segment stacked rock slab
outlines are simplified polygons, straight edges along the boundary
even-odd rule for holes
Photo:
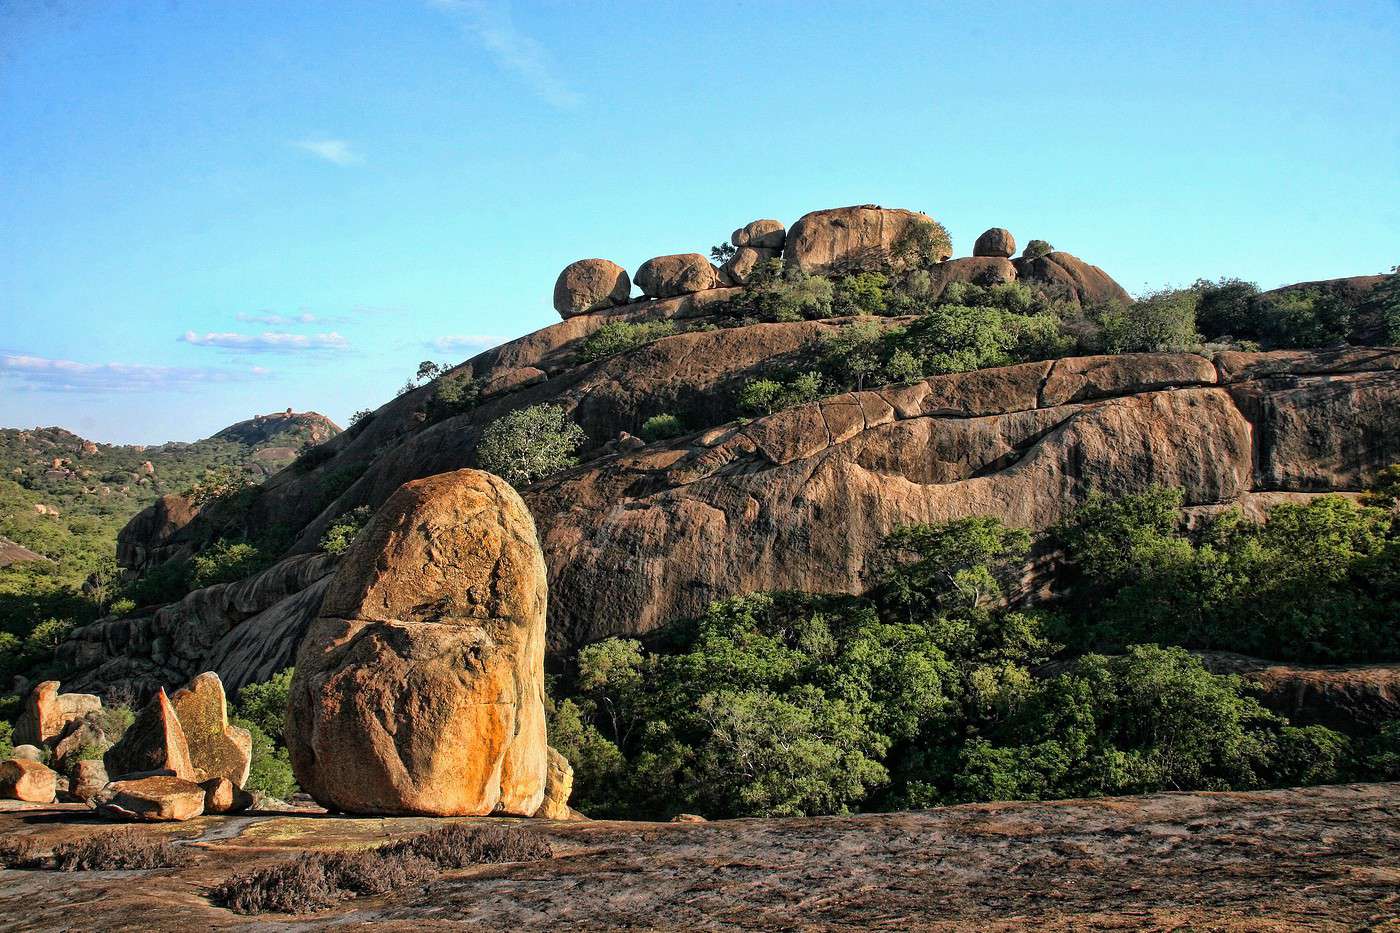
[[[631,282],[625,269],[609,260],[594,258],[579,260],[565,267],[556,281],[553,296],[555,310],[564,318],[593,312],[627,303],[631,292]]]
[[[672,298],[691,293],[713,289],[719,285],[719,271],[700,253],[689,253],[655,257],[648,260],[639,267],[636,274],[636,283],[647,297],[658,299]]]
[[[194,779],[201,782],[221,778],[240,788],[246,783],[251,766],[252,748],[251,735],[247,730],[230,725],[227,716],[226,697],[220,677],[212,671],[200,675],[171,697],[170,701],[187,743],[189,757],[194,770]]]
[[[786,237],[786,230],[780,221],[768,219],[754,221],[734,231],[731,237],[731,243],[737,250],[720,268],[720,278],[726,285],[737,286],[747,282],[756,268],[763,262],[781,257]]]
[[[530,817],[543,803],[548,762],[543,701],[543,663],[547,576],[532,518],[515,491],[500,478],[475,470],[461,470],[407,483],[388,498],[346,554],[328,590],[321,611],[301,645],[291,688],[287,733],[293,768],[299,784],[327,809],[364,814],[480,815],[496,812]]]

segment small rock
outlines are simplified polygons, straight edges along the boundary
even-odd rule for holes
[[[787,233],[782,222],[771,219],[759,219],[751,222],[733,232],[730,242],[736,247],[753,247],[782,251]]]
[[[538,810],[532,815],[536,818],[555,820],[571,820],[573,812],[568,805],[573,783],[573,770],[567,759],[550,745],[547,749],[547,768],[545,782],[545,797]]]
[[[565,318],[627,303],[631,292],[631,282],[625,269],[617,264],[608,260],[595,258],[576,261],[562,269],[554,287],[553,300],[555,310]]]
[[[700,815],[685,813],[680,813],[673,817],[669,822],[678,823],[699,823],[708,822],[706,818]]]
[[[1009,258],[1016,253],[1016,242],[1010,231],[1004,228],[991,228],[979,236],[974,245],[973,257],[996,257]]]
[[[57,788],[57,774],[39,762],[26,759],[11,759],[0,763],[0,797],[33,803],[47,804],[54,801]]]
[[[111,819],[149,821],[181,821],[191,819],[204,813],[205,789],[195,783],[172,776],[152,776],[142,778],[113,781],[95,798],[98,812]]]
[[[656,257],[648,260],[637,270],[635,281],[646,296],[653,298],[670,298],[714,288],[719,285],[719,271],[700,253],[690,253]]]
[[[205,793],[204,810],[205,814],[226,814],[246,811],[253,805],[253,795],[236,786],[227,777],[215,777],[200,783]]]
[[[86,802],[99,795],[110,781],[102,761],[93,759],[75,762],[71,767],[69,773],[69,796],[81,801]]]
[[[619,450],[626,451],[633,451],[642,449],[646,446],[645,441],[627,432],[622,432],[617,439],[617,445]]]
[[[43,754],[42,750],[35,746],[30,744],[22,744],[14,747],[11,754],[11,758],[33,761],[42,763],[43,759]]]

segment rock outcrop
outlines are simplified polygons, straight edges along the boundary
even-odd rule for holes
[[[1225,652],[1197,652],[1205,666],[1214,673],[1240,675],[1259,689],[1261,702],[1271,710],[1285,716],[1295,725],[1320,724],[1343,732],[1368,731],[1400,717],[1400,664],[1324,665],[1286,664]]]
[[[164,690],[160,689],[153,698],[139,713],[118,742],[108,749],[104,756],[104,764],[108,773],[115,778],[137,773],[157,771],[168,771],[176,777],[192,782],[198,775],[191,760],[184,731]]]
[[[291,688],[287,734],[294,771],[301,786],[327,808],[354,813],[464,815],[498,812],[531,816],[544,800],[547,760],[543,698],[545,568],[531,517],[515,491],[497,477],[472,469],[410,482],[391,495],[350,548],[301,647]]]
[[[782,222],[774,219],[759,219],[751,222],[733,232],[730,239],[731,244],[737,248],[747,248],[768,249],[781,251],[785,245],[786,231]]]
[[[689,253],[656,257],[648,260],[636,272],[636,284],[647,297],[660,299],[671,298],[715,288],[719,285],[719,271],[700,253]]]
[[[568,805],[573,785],[573,769],[567,759],[551,746],[546,749],[548,760],[543,799],[533,816],[537,818],[555,820],[569,820],[575,818],[575,813]]]
[[[904,270],[909,262],[895,254],[894,247],[912,225],[933,222],[929,215],[902,209],[885,209],[874,204],[815,211],[804,215],[787,232],[784,248],[784,261],[808,272],[830,274],[863,270],[884,272]],[[945,254],[934,259],[948,259]]]
[[[554,286],[553,299],[554,309],[564,318],[597,311],[626,303],[630,297],[632,284],[625,269],[610,260],[593,258],[575,261],[562,270]]]
[[[73,693],[60,694],[60,681],[45,681],[37,685],[26,699],[24,708],[14,727],[12,740],[16,744],[49,745],[58,740],[69,723],[101,708],[100,698],[94,695]]]
[[[229,724],[224,688],[216,672],[205,672],[170,697],[170,702],[185,738],[195,780],[202,782],[212,779],[224,779],[240,789],[246,782],[250,771],[252,755],[252,738],[247,730]]]
[[[1066,252],[1054,251],[1045,255],[1032,258],[1020,258],[1013,261],[1020,279],[1037,284],[1054,295],[1076,304],[1085,305],[1103,304],[1112,301],[1131,303],[1132,297],[1101,268],[1085,262]]]
[[[168,493],[140,512],[122,528],[117,537],[117,562],[119,566],[131,570],[140,570],[152,562],[159,563],[189,554],[190,549],[187,545],[182,549],[179,544],[172,545],[172,539],[195,518],[199,510],[187,497]]]
[[[1009,230],[1002,228],[991,228],[981,234],[975,242],[973,250],[973,257],[994,257],[1009,258],[1014,256],[1017,247],[1015,239]]]

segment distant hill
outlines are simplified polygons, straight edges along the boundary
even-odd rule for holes
[[[297,413],[288,411],[258,416],[225,428],[209,438],[191,443],[169,442],[157,445],[109,445],[90,441],[64,428],[0,429],[0,540],[58,562],[63,576],[84,575],[114,552],[116,532],[137,512],[162,495],[186,490],[213,468],[234,467],[265,478],[294,461],[301,450],[333,438],[341,429],[326,417],[315,412]]]

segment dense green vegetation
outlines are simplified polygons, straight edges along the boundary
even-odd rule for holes
[[[540,404],[513,411],[486,425],[476,449],[476,457],[479,468],[498,475],[516,487],[521,487],[576,463],[575,452],[586,439],[583,430],[568,418],[560,405]]]
[[[1400,530],[1384,490],[1373,506],[1334,497],[1275,508],[1263,525],[1226,512],[1193,537],[1179,530],[1179,492],[1156,489],[1115,501],[1096,499],[1053,533],[1069,560],[1053,583],[1059,598],[1039,609],[1008,605],[1002,582],[1023,564],[1030,536],[988,517],[902,528],[888,538],[871,590],[863,597],[760,592],[715,603],[702,618],[672,625],[650,646],[614,638],[584,648],[571,675],[556,688],[550,740],[575,764],[577,806],[590,814],[665,817],[684,810],[712,816],[818,814],[995,799],[1032,799],[1184,789],[1252,788],[1400,775],[1400,725],[1371,734],[1345,735],[1320,726],[1296,726],[1264,709],[1240,677],[1212,675],[1185,648],[1220,648],[1271,657],[1363,661],[1400,657]]]
[[[669,321],[633,322],[619,321],[605,324],[581,341],[577,356],[579,363],[591,362],[624,352],[677,332],[676,324]]]
[[[244,789],[261,793],[284,800],[298,790],[291,768],[285,744],[285,721],[290,685],[294,669],[288,667],[265,682],[245,685],[239,693],[231,718],[232,723],[249,731],[253,741],[251,769]]]

